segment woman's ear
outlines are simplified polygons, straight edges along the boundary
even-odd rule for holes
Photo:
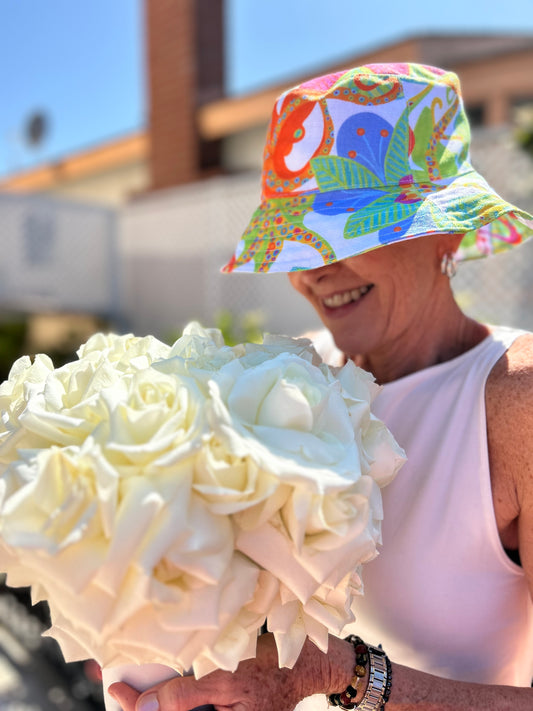
[[[439,259],[442,259],[443,256],[448,253],[455,254],[459,247],[464,235],[463,233],[457,233],[453,234],[445,234],[441,235],[439,253]]]

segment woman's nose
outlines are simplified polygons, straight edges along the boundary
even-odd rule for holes
[[[304,282],[309,284],[313,283],[315,284],[333,276],[337,273],[339,266],[339,262],[335,262],[320,267],[299,272],[299,276]]]

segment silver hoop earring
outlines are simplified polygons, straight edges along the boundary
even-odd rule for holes
[[[445,253],[442,258],[440,268],[442,274],[447,276],[450,279],[454,277],[457,272],[457,263],[455,257],[452,253]]]

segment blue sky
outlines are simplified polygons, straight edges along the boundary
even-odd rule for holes
[[[64,155],[130,132],[144,126],[146,110],[145,102],[143,0],[0,0],[0,175]],[[424,0],[226,0],[227,90],[230,94],[241,93],[307,73],[311,74],[328,64],[384,43],[422,32],[533,32],[533,0],[449,0],[445,3]],[[48,117],[50,128],[43,145],[37,150],[30,150],[23,141],[23,128],[34,111],[44,111]]]

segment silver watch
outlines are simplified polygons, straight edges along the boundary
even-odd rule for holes
[[[367,689],[363,698],[357,706],[357,711],[376,711],[382,708],[384,702],[384,698],[387,688],[387,682],[390,682],[386,654],[382,649],[367,645],[368,649],[369,663],[369,679]]]

